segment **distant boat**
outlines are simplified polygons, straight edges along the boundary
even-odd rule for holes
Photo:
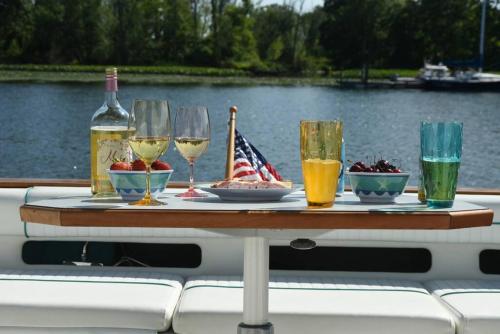
[[[451,74],[447,66],[441,63],[438,65],[425,64],[421,70],[419,78],[423,84],[423,89],[444,90],[449,90],[500,91],[500,75],[485,73],[482,72],[484,64],[484,42],[485,34],[486,12],[489,1],[483,1],[482,6],[479,51],[479,58],[477,62],[474,62],[478,68],[477,70],[472,68],[470,63],[467,70],[458,70]]]
[[[419,79],[422,81],[424,89],[439,90],[468,90],[483,91],[487,90],[494,91],[500,91],[500,75],[485,73],[471,69],[464,71],[456,71],[452,74],[447,66],[440,64],[439,65],[425,64],[420,72]]]

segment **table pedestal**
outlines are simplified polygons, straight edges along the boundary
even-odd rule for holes
[[[268,300],[269,278],[269,243],[267,239],[263,237],[246,237],[244,240],[244,292],[243,315],[243,323],[238,324],[238,334],[273,334],[273,326],[268,320]]]

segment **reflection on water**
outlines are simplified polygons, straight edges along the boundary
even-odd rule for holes
[[[238,105],[237,127],[275,166],[283,176],[297,182],[302,183],[299,148],[299,120],[342,118],[348,159],[370,161],[381,156],[387,159],[397,159],[402,168],[411,172],[410,184],[415,185],[419,150],[419,121],[424,120],[458,120],[464,122],[463,158],[459,182],[460,186],[500,188],[500,133],[499,120],[500,93],[460,93],[428,92],[417,90],[342,90],[324,87],[287,87],[271,86],[249,87],[193,86],[158,86],[122,85],[119,96],[123,106],[129,111],[133,98],[168,98],[174,110],[179,105],[205,105],[209,107],[212,129],[212,136],[208,151],[197,162],[195,168],[196,180],[220,180],[224,174],[228,110],[231,105]],[[102,85],[94,84],[0,84],[0,177],[73,178],[88,178],[90,174],[89,151],[89,123],[92,115],[103,101]],[[171,180],[188,180],[187,164],[172,144],[164,159],[170,162],[175,170]]]

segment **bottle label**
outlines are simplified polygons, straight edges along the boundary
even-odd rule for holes
[[[106,170],[116,161],[132,161],[132,152],[129,145],[127,140],[97,139],[97,171],[98,175],[107,175]]]

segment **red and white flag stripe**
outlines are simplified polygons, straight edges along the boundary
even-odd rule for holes
[[[243,180],[256,181],[262,181],[262,178],[260,176],[254,169],[247,159],[239,159],[235,160],[233,176],[234,178],[238,178]]]

